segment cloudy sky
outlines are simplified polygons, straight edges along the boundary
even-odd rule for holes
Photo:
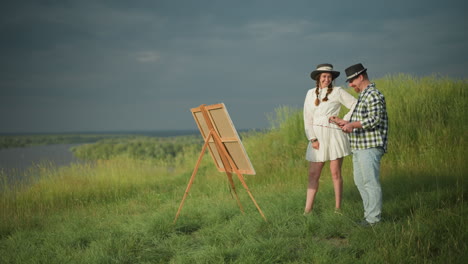
[[[273,0],[234,1],[214,0],[153,0],[141,1],[105,0],[51,1],[2,1],[0,15],[0,133],[33,132],[145,131],[152,130],[197,129],[189,109],[200,105],[224,102],[237,129],[264,128],[269,127],[268,115],[280,106],[302,107],[306,91],[314,86],[308,74],[320,63],[332,63],[342,74],[335,84],[344,85],[344,68],[361,61],[367,68],[371,78],[379,78],[388,74],[405,73],[421,76],[436,74],[457,78],[468,79],[467,1],[399,0],[357,0],[353,1]]]

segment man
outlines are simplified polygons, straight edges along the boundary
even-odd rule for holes
[[[384,95],[376,89],[375,84],[370,82],[367,73],[367,69],[360,63],[348,67],[345,71],[349,85],[359,94],[359,98],[349,121],[343,120],[336,117],[331,117],[331,122],[335,122],[341,127],[343,132],[349,133],[350,143],[353,155],[354,181],[359,191],[363,201],[364,211],[364,220],[358,224],[364,226],[372,226],[376,224],[381,220],[382,202],[382,192],[379,178],[380,170],[380,161],[383,155],[387,151],[388,119]]]

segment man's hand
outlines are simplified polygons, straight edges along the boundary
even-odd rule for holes
[[[341,126],[342,131],[346,133],[350,133],[352,132],[354,128],[352,123],[347,122],[344,126]]]

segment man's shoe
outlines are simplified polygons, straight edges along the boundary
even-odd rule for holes
[[[356,224],[360,225],[358,226],[365,227],[372,227],[378,224],[378,222],[372,223],[370,223],[366,220],[364,219]]]

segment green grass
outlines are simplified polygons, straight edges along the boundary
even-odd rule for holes
[[[301,110],[281,106],[270,117],[272,129],[266,131],[243,134],[243,142],[258,175],[245,175],[247,183],[268,221],[263,220],[239,181],[234,177],[238,193],[245,212],[241,214],[224,174],[217,172],[209,155],[205,155],[178,220],[174,225],[174,218],[200,151],[200,146],[194,145],[179,152],[170,159],[141,158],[129,155],[119,155],[99,160],[92,166],[78,164],[63,168],[40,167],[29,172],[29,180],[12,186],[3,185],[0,198],[0,263],[463,263],[467,258],[467,216],[464,201],[467,192],[464,180],[467,174],[465,162],[466,154],[464,140],[466,136],[465,118],[467,82],[435,76],[420,78],[404,75],[396,75],[377,80],[377,86],[386,96],[390,121],[389,152],[382,160],[382,185],[384,193],[384,222],[374,228],[361,228],[354,223],[362,217],[362,202],[352,180],[352,157],[346,157],[343,165],[344,185],[343,215],[334,214],[334,196],[331,178],[328,168],[323,172],[313,214],[307,217],[302,216],[307,182],[307,163],[304,158],[307,141],[304,136]]]

